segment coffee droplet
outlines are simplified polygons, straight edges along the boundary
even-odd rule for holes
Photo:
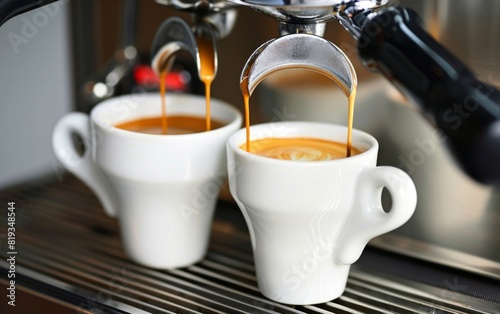
[[[346,144],[337,142],[314,138],[266,138],[264,139],[255,140],[250,142],[250,152],[261,156],[284,160],[303,161],[316,161],[340,159],[346,157]],[[352,146],[351,156],[359,154],[360,150]],[[239,147],[244,150],[246,150],[246,145],[244,144]]]

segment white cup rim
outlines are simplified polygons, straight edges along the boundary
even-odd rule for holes
[[[100,115],[111,106],[131,100],[131,98],[136,97],[136,101],[142,101],[157,100],[160,109],[160,94],[156,92],[133,95],[129,94],[110,98],[101,102],[94,107],[90,114],[91,121],[98,127],[108,133],[129,137],[133,137],[146,140],[164,141],[194,139],[216,133],[224,132],[228,128],[232,128],[236,125],[241,126],[242,120],[242,114],[233,106],[226,102],[212,97],[211,100],[212,118],[214,109],[227,111],[231,116],[225,124],[219,128],[203,132],[183,134],[171,134],[167,135],[157,134],[150,134],[131,131],[118,128],[113,125],[106,122]],[[173,101],[181,99],[192,99],[196,101],[205,103],[205,97],[200,95],[177,93],[171,93],[166,95],[167,112]],[[134,118],[124,120],[133,120]],[[118,124],[123,121],[117,121]]]
[[[346,158],[342,158],[329,160],[315,161],[302,161],[298,162],[294,161],[277,159],[250,153],[240,148],[246,141],[246,129],[242,128],[231,135],[227,140],[227,144],[235,154],[244,157],[254,159],[259,162],[271,163],[290,166],[305,167],[313,167],[328,164],[337,164],[357,162],[362,159],[366,158],[367,155],[377,154],[379,145],[376,139],[371,135],[363,131],[352,128],[352,146],[362,150],[359,154]],[[286,122],[275,122],[252,125],[250,128],[250,136],[251,140],[258,139],[267,137],[255,137],[257,129],[271,128],[282,125],[292,128],[314,128],[331,129],[337,134],[341,132],[347,134],[347,127],[342,125],[316,122],[284,121]],[[333,139],[326,134],[323,136],[310,136],[315,138],[338,141],[337,139]],[[309,135],[300,136],[295,134],[291,136],[284,136],[278,135],[275,137],[309,137]],[[347,137],[345,139],[342,143],[346,143]]]

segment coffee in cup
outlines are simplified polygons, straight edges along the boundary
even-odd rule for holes
[[[302,305],[327,302],[340,296],[345,288],[350,267],[359,257],[368,241],[377,236],[395,229],[404,224],[413,214],[416,204],[416,192],[414,184],[406,173],[394,167],[376,167],[378,144],[374,137],[358,130],[353,130],[352,143],[357,153],[347,158],[344,151],[340,157],[327,160],[304,160],[296,157],[305,153],[302,149],[299,153],[288,151],[291,141],[295,147],[299,141],[304,141],[306,148],[318,142],[323,145],[344,147],[348,129],[343,126],[310,122],[278,122],[251,126],[250,144],[264,143],[262,151],[279,147],[277,156],[288,155],[287,160],[246,152],[246,130],[239,130],[228,139],[227,146],[230,191],[245,218],[251,237],[259,289],[267,297],[275,301],[289,304]],[[384,209],[381,204],[381,196],[383,188],[387,189],[392,198],[392,207]],[[322,155],[329,153],[314,146]],[[280,143],[286,143],[285,154]]]
[[[161,130],[159,120],[161,116],[158,93],[137,95],[127,95],[109,99],[97,105],[89,116],[82,113],[69,113],[58,122],[53,130],[52,142],[54,153],[65,168],[86,183],[98,197],[108,215],[119,219],[123,245],[128,256],[137,263],[154,268],[176,268],[190,265],[202,259],[207,250],[212,218],[220,187],[225,181],[226,156],[224,149],[227,138],[241,126],[242,115],[230,105],[213,98],[211,112],[214,121],[219,121],[220,125],[210,131],[201,132],[205,125],[205,99],[199,96],[180,94],[167,95],[167,107],[172,124],[189,130],[188,134],[165,135],[149,134],[144,130],[152,126]],[[85,142],[86,150],[83,156],[79,154],[72,140],[74,133]]]
[[[197,133],[206,131],[206,119],[201,117],[191,116],[169,116],[166,118],[168,127],[166,134],[162,127],[162,117],[143,118],[135,120],[123,122],[115,125],[115,127],[125,130],[141,133],[154,134],[165,134],[169,135],[178,134],[184,134]],[[222,122],[211,119],[211,129],[217,129],[225,125]]]
[[[299,161],[317,161],[338,159],[346,157],[347,144],[316,138],[299,138],[268,138],[255,140],[250,142],[250,153],[272,158],[284,160]],[[357,155],[361,152],[356,148],[352,146],[351,156]],[[239,147],[242,149],[246,149],[246,145],[244,144]]]

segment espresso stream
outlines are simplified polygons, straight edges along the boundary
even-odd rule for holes
[[[211,94],[210,96],[211,85],[215,77],[215,61],[214,48],[212,42],[205,38],[199,37],[197,39],[198,49],[200,60],[200,80],[204,83],[205,87],[206,111],[206,129],[207,131],[211,129],[210,106],[210,102]]]
[[[211,94],[210,96],[211,85],[215,77],[215,61],[214,48],[212,42],[209,40],[201,37],[197,37],[198,53],[200,60],[200,68],[199,72],[201,81],[205,84],[205,89],[206,109],[205,130],[207,131],[212,129],[211,123],[210,106],[210,102]],[[164,70],[159,76],[160,82],[161,112],[161,133],[156,133],[156,129],[153,134],[178,134],[177,131],[169,132],[169,119],[167,119],[166,104],[166,92],[165,79],[167,74]],[[216,126],[220,128],[220,125]]]
[[[246,76],[240,83],[244,101],[246,136],[246,143],[240,147],[248,152],[264,156],[278,159],[311,161],[335,159],[349,157],[360,153],[360,151],[352,146],[352,134],[354,111],[354,107],[356,95],[356,85],[348,96],[348,131],[346,144],[330,141],[312,138],[272,138],[250,141],[250,113],[249,109],[250,95],[248,88],[248,79]]]
[[[161,117],[151,117],[139,119],[118,124],[115,127],[136,132],[151,134],[185,134],[202,132],[221,127],[223,123],[211,119],[210,110],[210,92],[211,84],[215,77],[215,59],[213,45],[209,40],[202,38],[197,38],[199,56],[200,58],[200,80],[205,84],[206,115],[204,119],[200,117],[179,115],[180,116],[171,116],[167,115],[166,104],[166,92],[165,79],[167,74],[164,70],[159,76],[160,82],[161,112]]]

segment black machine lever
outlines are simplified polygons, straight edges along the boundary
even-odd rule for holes
[[[421,26],[421,19],[413,10],[400,7],[390,7],[377,12],[366,9],[358,10],[354,7],[345,11],[337,18],[357,40],[359,56],[367,67],[378,71],[402,91],[411,101],[419,106],[434,125],[447,135],[447,144],[463,169],[468,175],[480,182],[491,184],[500,184],[500,93],[496,88],[478,80],[470,70],[428,34]]]

